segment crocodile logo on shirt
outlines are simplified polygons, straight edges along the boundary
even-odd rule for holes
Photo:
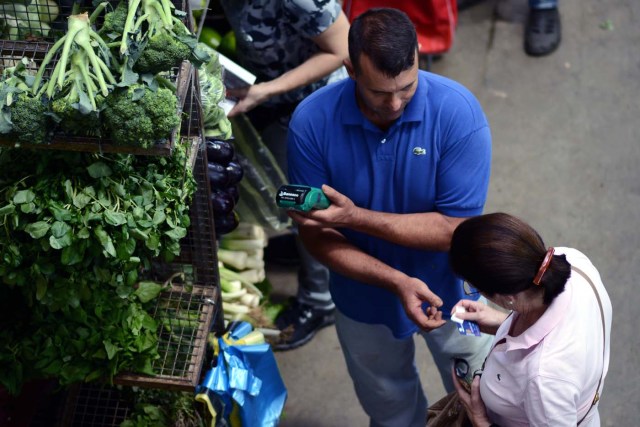
[[[426,149],[425,149],[421,147],[414,147],[412,153],[417,156],[426,155]]]

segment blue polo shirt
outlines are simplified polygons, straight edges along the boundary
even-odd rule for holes
[[[491,137],[487,120],[476,98],[463,86],[447,78],[419,70],[417,91],[399,119],[387,131],[382,131],[368,120],[357,107],[354,80],[346,79],[318,90],[305,99],[297,108],[290,123],[288,149],[289,182],[319,187],[326,183],[350,198],[357,206],[376,211],[399,213],[437,212],[454,217],[468,217],[481,214],[485,203],[490,175]],[[461,282],[450,270],[447,253],[412,249],[348,229],[339,229],[350,242],[365,252],[410,276],[420,278],[443,300],[443,314],[448,317],[453,304],[465,297]],[[332,297],[339,310],[352,319],[366,323],[387,325],[399,339],[409,336],[418,329],[408,318],[397,296],[390,291],[331,272],[330,286]]]

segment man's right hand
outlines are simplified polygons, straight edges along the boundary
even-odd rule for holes
[[[421,328],[426,331],[430,331],[443,325],[447,322],[442,319],[442,312],[437,309],[442,306],[443,302],[437,295],[432,292],[424,282],[416,278],[409,278],[409,280],[403,283],[397,288],[397,292],[400,299],[409,318]],[[425,302],[430,305],[425,311],[422,307]]]

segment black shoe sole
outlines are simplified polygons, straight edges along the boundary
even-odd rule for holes
[[[285,343],[277,343],[271,345],[273,351],[286,351],[295,349],[300,347],[306,344],[315,336],[318,331],[334,324],[336,319],[327,319],[317,327],[309,334],[302,339],[295,342]]]

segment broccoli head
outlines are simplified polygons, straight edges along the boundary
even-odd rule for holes
[[[115,9],[105,14],[103,23],[98,33],[104,37],[114,39],[120,39],[123,33],[128,12],[128,5],[126,0],[121,0]]]
[[[156,35],[150,39],[142,51],[133,68],[134,71],[143,74],[149,73],[154,75],[162,72],[169,71],[173,68],[181,65],[182,61],[187,60],[191,57],[192,50],[188,45],[169,33],[163,32]]]
[[[18,142],[25,143],[41,144],[49,142],[49,139],[52,132],[52,124],[48,106],[42,98],[34,96],[27,92],[24,92],[19,94],[10,107],[12,127],[12,134]]]
[[[116,144],[139,146],[147,148],[160,141],[169,139],[173,131],[180,123],[180,119],[177,113],[177,98],[172,90],[164,87],[153,90],[141,83],[112,92],[106,99],[106,105],[103,113],[104,122],[111,138]]]
[[[53,100],[51,104],[51,108],[57,118],[59,129],[68,135],[75,136],[80,136],[99,137],[101,133],[102,122],[99,116],[99,111],[104,103],[104,97],[100,94],[96,96],[96,102],[98,106],[98,110],[85,113],[81,112],[76,105],[75,106],[70,97],[64,97]]]

